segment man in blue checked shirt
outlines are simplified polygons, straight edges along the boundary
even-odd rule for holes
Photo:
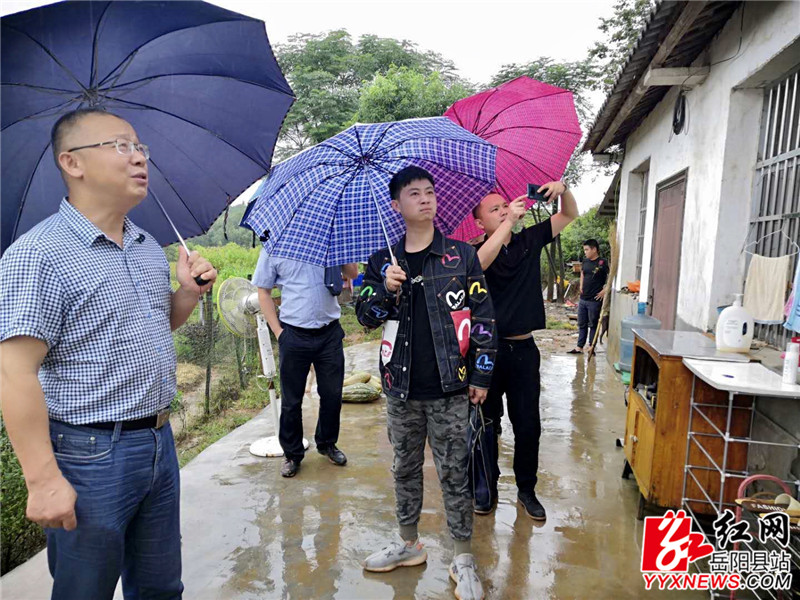
[[[28,490],[27,517],[46,528],[50,572],[54,579],[52,598],[111,599],[121,574],[125,598],[180,598],[182,594],[179,517],[179,470],[167,409],[176,393],[176,356],[170,332],[185,322],[201,296],[216,280],[216,272],[206,259],[181,251],[177,265],[178,291],[171,292],[169,265],[163,252],[154,239],[125,216],[147,196],[149,151],[129,123],[104,111],[89,109],[65,114],[53,127],[51,139],[55,160],[69,191],[58,212],[33,228],[10,246],[0,261],[0,365],[3,419],[24,474]],[[199,288],[193,278],[199,275],[209,283]]]

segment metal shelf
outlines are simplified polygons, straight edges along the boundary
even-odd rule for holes
[[[682,499],[682,507],[691,518],[707,542],[717,547],[714,532],[707,525],[714,515],[700,515],[691,507],[699,504],[712,507],[716,515],[720,515],[724,509],[734,509],[737,523],[744,519],[750,524],[749,532],[757,531],[756,519],[752,518],[737,505],[724,501],[727,482],[730,486],[730,480],[740,480],[737,497],[741,497],[752,482],[759,480],[768,480],[780,486],[788,493],[792,492],[790,486],[794,486],[795,496],[800,490],[800,480],[786,480],[767,475],[752,474],[746,471],[728,469],[729,448],[734,444],[746,445],[748,454],[751,446],[756,445],[800,449],[800,439],[781,428],[785,435],[794,443],[782,443],[753,439],[753,423],[759,396],[764,397],[778,396],[796,400],[800,399],[800,395],[787,395],[785,387],[776,394],[772,394],[770,389],[756,389],[751,380],[739,390],[731,381],[719,386],[719,373],[709,374],[712,369],[694,360],[683,361],[693,373]],[[800,569],[800,540],[792,537],[786,549],[773,542],[762,544],[755,535],[753,542],[741,542],[749,550],[786,550],[790,556],[792,569]],[[710,598],[748,598],[784,600],[791,596],[791,592],[786,593],[770,590],[748,590],[741,592],[711,590]],[[728,397],[727,405],[696,402],[695,396],[698,378],[713,388],[726,392]],[[731,424],[734,411],[750,411],[750,421],[747,437],[731,435]],[[715,498],[694,472],[716,472],[719,476],[719,497]],[[722,465],[714,460],[703,442],[711,439],[721,440],[723,447]],[[690,464],[692,447],[697,448],[708,463],[704,465]],[[738,394],[753,397],[750,406],[736,406],[733,401]],[[687,498],[687,484],[690,480],[700,491],[701,498]],[[712,432],[694,431],[696,417],[711,428]],[[709,413],[710,408],[725,412],[724,425]],[[705,559],[694,563],[694,568],[700,572],[710,572]],[[758,383],[766,388],[768,379],[761,379]],[[748,374],[754,370],[748,367]]]

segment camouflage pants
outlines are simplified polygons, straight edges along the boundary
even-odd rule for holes
[[[473,520],[472,504],[468,481],[468,413],[469,401],[466,394],[432,400],[408,400],[404,402],[389,397],[387,403],[387,421],[389,438],[394,450],[394,460],[392,470],[394,474],[398,521],[400,525],[414,525],[420,520],[423,496],[423,469],[425,440],[429,441],[442,490],[448,527],[453,538],[459,540],[471,539]]]

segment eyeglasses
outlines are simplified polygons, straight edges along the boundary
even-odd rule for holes
[[[138,151],[142,153],[147,161],[150,157],[149,147],[144,144],[132,142],[124,139],[115,139],[115,140],[77,147],[66,150],[69,152],[89,148],[100,147],[110,145],[114,145],[118,153],[122,155],[133,155],[134,151]]]

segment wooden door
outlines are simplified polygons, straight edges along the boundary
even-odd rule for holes
[[[675,325],[680,269],[681,245],[685,198],[686,180],[684,176],[657,188],[656,199],[657,210],[655,219],[653,249],[651,261],[650,292],[652,315],[661,321],[663,330],[673,330]]]

